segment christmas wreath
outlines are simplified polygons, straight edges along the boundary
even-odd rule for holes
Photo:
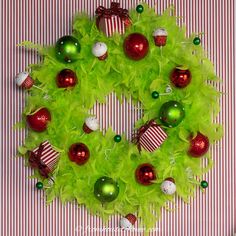
[[[21,44],[27,47],[37,49],[43,59],[40,64],[30,66],[31,72],[18,74],[16,83],[20,86],[27,89],[28,93],[24,114],[24,121],[29,127],[28,134],[23,146],[19,147],[20,154],[26,157],[30,165],[36,169],[35,176],[41,180],[37,185],[38,190],[45,187],[48,203],[58,196],[62,202],[77,200],[78,204],[84,204],[93,213],[106,217],[116,213],[126,216],[120,223],[127,228],[135,222],[135,214],[142,219],[142,223],[148,228],[154,224],[158,217],[161,207],[165,207],[167,201],[173,200],[176,194],[187,202],[197,185],[204,189],[208,185],[207,181],[201,181],[201,177],[212,165],[212,161],[207,151],[210,143],[220,138],[222,134],[220,125],[213,122],[219,111],[218,99],[220,94],[209,81],[217,81],[213,66],[200,45],[200,34],[186,38],[184,29],[177,26],[172,7],[165,11],[163,15],[156,15],[153,9],[145,5],[138,5],[136,9],[130,11],[120,8],[117,3],[112,3],[110,10],[100,6],[96,11],[97,19],[92,21],[86,16],[80,15],[75,18],[72,35],[60,38],[54,47],[43,47],[27,42]],[[118,98],[124,96],[142,102],[143,118],[136,123],[132,142],[108,128],[105,134],[99,131],[98,120],[89,113],[95,102],[105,103],[105,96],[114,91]],[[109,32],[109,25],[111,21],[116,30]],[[118,29],[123,34],[114,33]],[[207,160],[203,166],[202,158]]]

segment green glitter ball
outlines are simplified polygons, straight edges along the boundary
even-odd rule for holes
[[[203,188],[207,188],[208,186],[208,182],[204,180],[202,181],[201,182],[201,187]]]
[[[119,186],[117,182],[116,182],[111,178],[105,176],[100,178],[99,178],[96,182],[94,186],[94,195],[97,199],[103,203],[107,202],[111,202],[115,200],[117,197],[119,193]]]
[[[114,137],[114,141],[118,143],[120,142],[122,138],[121,137],[120,135],[117,135]]]
[[[80,49],[81,49],[79,41],[74,37],[72,36],[64,36],[57,41],[55,51],[56,49],[56,56],[58,60],[64,63],[70,63],[76,61],[78,58],[78,54],[80,53]]]
[[[160,109],[159,118],[162,124],[167,127],[175,127],[179,125],[181,123],[185,116],[185,113],[184,108],[182,104],[176,101],[170,101],[163,104]]]
[[[37,182],[36,184],[36,188],[40,190],[43,189],[43,183],[41,182]]]
[[[201,42],[200,38],[199,37],[195,37],[193,40],[193,44],[195,45],[199,45]]]
[[[141,14],[144,10],[144,7],[140,4],[141,5],[137,5],[136,9],[137,13]]]
[[[157,91],[153,91],[152,94],[152,98],[156,99],[159,98],[159,93]]]

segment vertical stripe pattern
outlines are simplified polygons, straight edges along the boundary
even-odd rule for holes
[[[74,202],[63,205],[57,198],[52,204],[46,206],[44,191],[36,191],[35,184],[37,180],[27,178],[34,173],[30,168],[26,168],[23,158],[16,158],[18,146],[22,144],[27,132],[13,129],[14,124],[22,119],[22,113],[25,102],[26,91],[16,86],[14,78],[16,74],[24,70],[30,64],[38,62],[40,59],[36,53],[32,53],[16,45],[25,40],[45,45],[53,45],[59,37],[71,33],[73,16],[77,12],[86,12],[92,17],[97,6],[102,5],[106,7],[110,7],[110,0],[66,0],[4,0],[0,2],[1,7],[0,24],[1,29],[0,33],[1,41],[0,49],[1,57],[1,78],[0,83],[1,97],[1,153],[0,178],[2,191],[0,197],[1,214],[0,235],[45,235],[69,236],[82,235],[140,235],[140,222],[136,223],[134,231],[126,233],[117,229],[120,216],[116,215],[111,217],[106,226],[100,218],[89,214],[84,206],[78,207]],[[203,177],[210,183],[208,189],[204,192],[197,190],[193,199],[187,204],[177,197],[174,202],[168,203],[169,212],[162,208],[161,213],[162,217],[156,224],[155,228],[150,235],[157,235],[166,236],[170,235],[183,236],[187,235],[196,236],[200,235],[213,236],[232,235],[236,232],[235,199],[235,135],[235,90],[235,27],[235,0],[226,1],[204,0],[193,1],[189,0],[145,0],[149,5],[155,8],[156,12],[160,14],[169,6],[174,4],[176,16],[180,16],[176,22],[181,26],[186,24],[186,32],[187,36],[194,32],[205,32],[200,35],[204,47],[208,52],[208,57],[214,62],[216,74],[222,78],[222,82],[213,84],[223,93],[220,101],[221,113],[214,119],[224,125],[225,137],[210,148],[215,167]],[[106,129],[110,124],[117,133],[125,133],[130,139],[131,131],[134,123],[141,115],[141,108],[139,104],[132,104],[131,100],[120,103],[112,93],[107,98],[107,105],[95,105],[92,112],[98,115],[103,128]],[[120,0],[121,6],[128,9],[135,6],[140,2],[136,0]]]

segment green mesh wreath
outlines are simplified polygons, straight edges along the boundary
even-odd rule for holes
[[[205,155],[201,158],[194,158],[188,155],[189,137],[200,132],[208,137],[211,144],[222,136],[221,126],[212,122],[219,111],[218,99],[220,93],[207,81],[217,81],[213,66],[200,46],[193,43],[195,35],[186,39],[184,30],[176,25],[176,18],[172,13],[173,9],[169,9],[162,15],[156,15],[154,10],[145,5],[144,11],[140,17],[134,9],[130,11],[132,26],[128,28],[124,35],[117,34],[109,38],[97,29],[95,21],[83,15],[75,18],[73,26],[73,36],[79,40],[82,47],[77,62],[65,64],[57,60],[55,54],[55,47],[42,47],[25,42],[21,45],[31,48],[36,48],[43,58],[40,64],[30,66],[31,74],[42,91],[34,87],[30,90],[23,117],[40,107],[45,107],[50,110],[52,118],[45,132],[38,133],[30,130],[23,146],[19,148],[19,153],[28,157],[25,151],[33,149],[46,139],[60,152],[60,158],[56,168],[51,175],[54,180],[54,185],[48,185],[48,179],[43,179],[36,170],[35,177],[39,178],[48,187],[45,191],[49,203],[57,196],[63,202],[76,200],[79,205],[84,204],[92,213],[100,215],[105,219],[110,215],[118,213],[124,215],[135,212],[142,220],[143,225],[147,228],[152,227],[158,218],[161,207],[165,207],[167,202],[174,199],[174,195],[168,196],[161,191],[160,186],[164,179],[171,176],[175,181],[177,189],[176,194],[188,203],[189,196],[193,195],[194,189],[200,185],[198,177],[207,172],[212,165],[211,155]],[[122,140],[118,143],[114,142],[115,133],[109,128],[104,135],[99,130],[86,135],[82,129],[85,119],[89,116],[89,111],[97,101],[101,103],[105,102],[105,96],[114,91],[120,99],[122,95],[142,103],[143,113],[143,118],[136,123],[136,128],[157,117],[161,107],[164,103],[172,100],[181,102],[185,109],[185,119],[176,127],[172,128],[161,126],[169,136],[155,152],[139,151],[136,145],[122,136]],[[146,36],[149,42],[149,53],[144,59],[137,61],[132,60],[125,56],[123,48],[124,38],[134,32],[139,32]],[[170,83],[170,73],[177,65],[186,65],[192,73],[192,81],[186,88],[180,89],[173,86],[173,91],[167,96],[161,96],[157,99],[152,98],[152,91],[158,91],[163,92]],[[119,195],[114,201],[102,204],[94,195],[94,183],[103,176],[110,177],[119,184]],[[68,158],[68,150],[71,144],[78,142],[86,144],[90,151],[90,157],[88,162],[82,166],[77,165]],[[141,163],[150,163],[155,167],[157,178],[152,185],[144,186],[137,182],[135,176],[135,170]],[[76,72],[78,83],[72,90],[58,89],[55,80],[57,73],[66,67]],[[161,49],[155,46],[152,35],[154,28],[165,28],[168,33],[168,40],[166,46]],[[91,52],[92,45],[97,41],[105,42],[108,48],[109,56],[105,61],[98,60]],[[109,149],[113,150],[109,154],[109,158],[105,158],[104,152]],[[202,158],[207,158],[206,166],[202,165]]]

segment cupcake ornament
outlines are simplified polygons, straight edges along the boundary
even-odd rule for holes
[[[164,28],[160,28],[156,29],[153,33],[153,35],[154,41],[156,46],[161,47],[166,45],[167,37],[168,33],[167,32]]]
[[[99,129],[99,122],[97,118],[95,117],[90,117],[86,118],[86,119],[83,126],[83,131],[88,134]]]
[[[100,60],[104,60],[108,57],[107,46],[105,43],[101,42],[96,42],[93,46],[92,50],[92,54]]]

